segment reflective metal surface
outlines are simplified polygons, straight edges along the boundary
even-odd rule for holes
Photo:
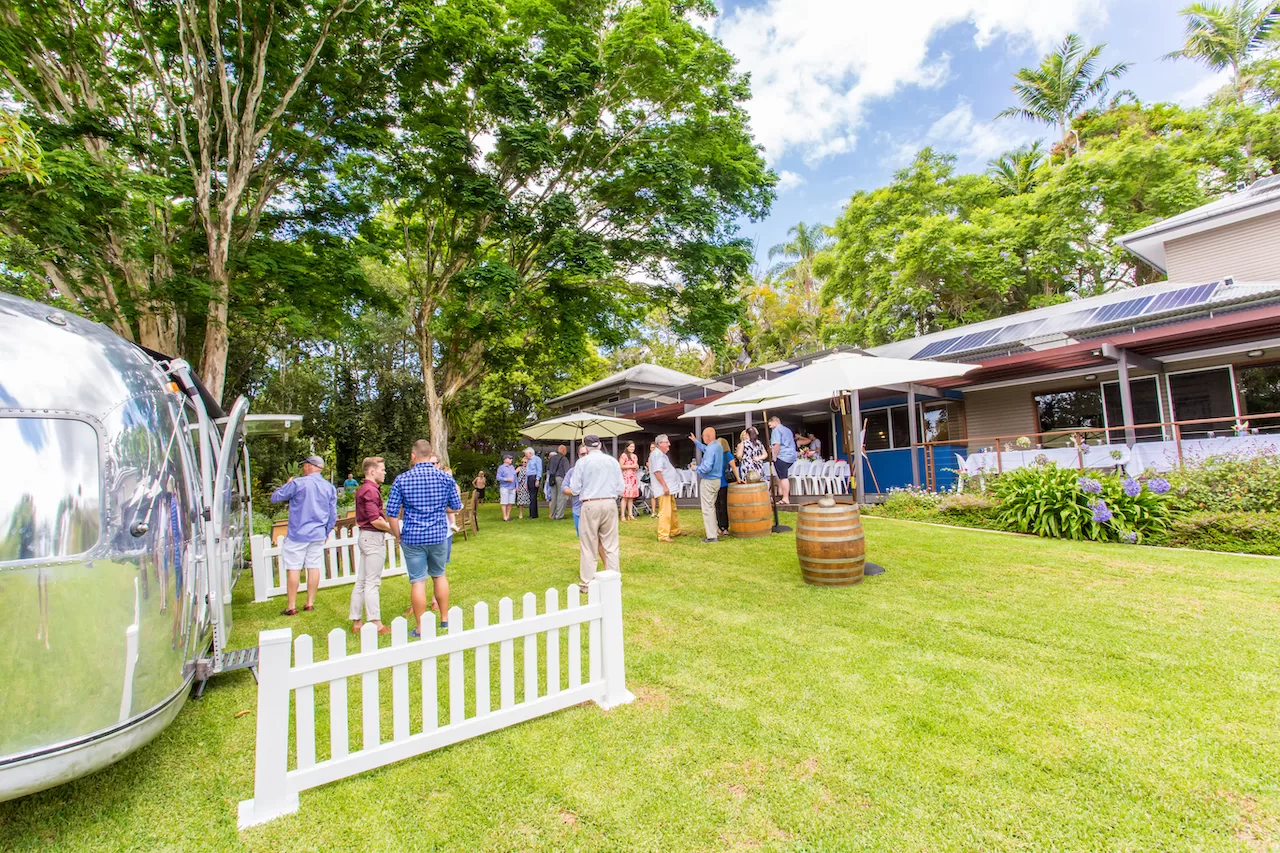
[[[185,701],[192,660],[208,648],[210,616],[199,455],[188,423],[196,418],[192,406],[148,356],[104,327],[31,302],[0,294],[0,459],[5,463],[0,495],[0,801],[98,769],[152,737]]]

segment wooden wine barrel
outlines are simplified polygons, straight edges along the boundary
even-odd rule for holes
[[[821,505],[817,502],[800,506],[796,538],[796,545],[803,578],[807,583],[826,586],[847,586],[859,583],[863,580],[865,557],[865,544],[860,514],[856,506],[848,504]]]
[[[772,532],[772,515],[768,483],[763,481],[754,483],[730,484],[727,504],[730,532],[734,537],[747,538],[766,536]]]

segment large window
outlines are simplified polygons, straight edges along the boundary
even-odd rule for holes
[[[891,449],[889,430],[889,409],[880,409],[864,412],[865,427],[864,448],[868,451]]]
[[[1231,372],[1229,368],[1213,369],[1168,375],[1168,379],[1174,419],[1180,421],[1201,421],[1207,419],[1215,419],[1209,422],[1181,427],[1181,433],[1184,438],[1204,437],[1210,431],[1222,432],[1230,430],[1236,416]]]
[[[922,409],[923,429],[921,435],[924,442],[944,442],[952,440],[960,440],[964,438],[960,413],[961,404],[953,402],[923,404]]]
[[[1280,364],[1239,368],[1235,371],[1242,409],[1242,415],[1250,415],[1280,413]],[[1251,427],[1267,432],[1280,432],[1280,419],[1267,419],[1251,423]]]
[[[1102,428],[1104,422],[1102,396],[1098,386],[1036,395],[1035,400],[1038,414],[1039,432],[1044,433],[1066,430]],[[1040,442],[1047,447],[1064,446],[1070,443],[1070,435],[1065,433],[1054,435],[1042,436]]]
[[[4,459],[7,486],[0,490],[0,561],[71,557],[87,552],[99,540],[101,519],[101,488],[98,433],[88,423],[76,420],[47,418],[0,418],[0,458]]]
[[[1134,424],[1158,424],[1164,421],[1160,405],[1158,382],[1156,376],[1130,380],[1130,389]],[[1107,382],[1102,385],[1106,416],[1109,427],[1109,442],[1122,443],[1126,441],[1124,430],[1115,427],[1123,427],[1124,421],[1119,382]],[[1135,429],[1135,438],[1139,441],[1159,441],[1164,439],[1163,429],[1158,426]]]

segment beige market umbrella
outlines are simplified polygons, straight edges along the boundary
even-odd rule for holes
[[[533,440],[544,441],[580,441],[584,436],[592,434],[602,437],[615,437],[642,431],[642,427],[635,420],[587,412],[576,412],[536,423],[522,429],[522,434]]]

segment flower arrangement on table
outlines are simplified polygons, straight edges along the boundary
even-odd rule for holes
[[[817,452],[807,447],[797,449],[797,455],[798,459],[803,460],[812,461],[818,458]]]

